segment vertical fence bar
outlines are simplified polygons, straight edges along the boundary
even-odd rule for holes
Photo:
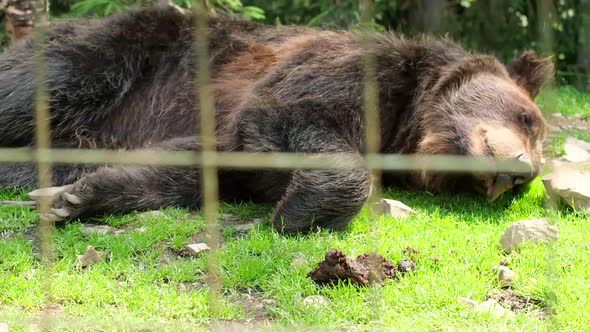
[[[553,24],[556,18],[556,13],[553,0],[537,0],[537,32],[540,52],[546,54],[553,54],[554,37],[553,34]],[[555,331],[557,327],[554,319],[553,310],[557,300],[557,297],[554,291],[554,285],[556,284],[557,272],[554,267],[560,265],[552,251],[553,243],[549,243],[545,248],[545,258],[547,266],[546,275],[547,301],[549,315],[547,320],[547,328]],[[554,113],[556,105],[557,97],[553,84],[551,84],[547,89],[546,107],[545,112],[550,114]],[[549,201],[550,206],[546,207],[546,217],[552,225],[559,220],[556,202]]]
[[[210,313],[213,320],[219,318],[221,310],[221,281],[218,252],[219,242],[219,227],[217,222],[218,200],[218,177],[216,161],[215,118],[213,103],[209,88],[209,80],[210,76],[208,50],[208,29],[207,10],[200,1],[193,1],[193,8],[195,23],[195,45],[197,72],[196,84],[198,103],[195,115],[199,122],[201,153],[203,164],[201,170],[201,187],[203,208],[206,225],[207,243],[211,250],[208,257],[207,274],[207,282],[210,293]]]
[[[380,144],[381,128],[379,120],[379,100],[378,85],[376,77],[377,69],[377,63],[374,36],[374,29],[372,25],[373,11],[372,13],[373,5],[372,0],[363,0],[360,2],[361,8],[361,24],[363,31],[362,37],[363,57],[363,108],[365,128],[365,155],[370,156],[378,154],[380,149]],[[368,164],[368,170],[372,179],[372,188],[368,203],[368,218],[372,219],[376,218],[373,208],[374,203],[381,195],[381,181],[382,169],[374,168]],[[381,288],[377,286],[371,288],[371,301],[373,305],[372,316],[375,320],[379,317],[382,310],[381,302]],[[371,251],[377,253],[379,249],[379,240],[380,230],[379,223],[374,223],[370,236],[374,247]],[[375,258],[370,263],[371,274],[379,279],[381,266],[380,262]],[[378,283],[383,280],[374,280]]]
[[[34,39],[34,80],[35,94],[34,99],[35,103],[35,155],[37,170],[37,184],[40,189],[52,186],[51,165],[51,161],[43,160],[42,155],[51,147],[51,139],[50,116],[48,98],[46,68],[46,58],[44,45],[46,36],[47,20],[47,6],[41,8],[35,8]],[[53,294],[51,282],[54,258],[53,247],[53,233],[54,221],[43,216],[50,210],[50,197],[41,197],[38,203],[39,219],[39,227],[40,247],[44,278],[44,304],[46,307],[53,302]],[[41,320],[41,326],[47,326],[48,322],[47,318],[44,314]]]

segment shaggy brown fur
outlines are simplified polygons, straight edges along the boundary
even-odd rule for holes
[[[391,176],[392,182],[433,190],[458,190],[457,183],[495,198],[500,178],[509,182],[504,188],[528,181],[537,174],[544,134],[544,121],[533,100],[544,80],[552,73],[551,63],[527,52],[506,67],[491,56],[470,54],[452,42],[429,39],[404,39],[389,33],[374,35],[374,52],[377,62],[382,153],[452,154],[517,158],[531,164],[531,176],[519,177],[491,174],[474,174],[459,182],[444,174],[423,174],[404,180]],[[49,31],[46,45],[53,145],[57,147],[124,148],[158,147],[176,150],[199,150],[195,134],[194,55],[192,51],[192,18],[173,9],[143,9],[104,19],[55,24]],[[362,103],[363,49],[360,35],[353,32],[319,30],[297,27],[271,27],[225,18],[211,18],[209,26],[211,81],[217,119],[218,149],[223,151],[348,152],[360,160],[364,148]],[[222,199],[278,202],[273,222],[276,229],[285,232],[307,231],[317,226],[340,230],[363,207],[370,190],[370,178],[365,168],[350,170],[296,170],[288,172],[221,170],[220,189]],[[54,173],[55,185],[72,184],[54,202],[53,214],[45,216],[55,221],[107,212],[116,213],[172,206],[199,207],[199,170],[181,168],[58,166]],[[0,56],[0,147],[27,146],[33,144],[33,48],[29,41]],[[0,189],[35,185],[32,165],[0,165]]]

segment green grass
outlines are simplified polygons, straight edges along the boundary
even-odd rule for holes
[[[550,143],[544,153],[550,156],[562,156],[566,153],[564,148],[566,139],[569,137],[573,137],[585,141],[590,142],[590,133],[579,130],[573,129],[569,129],[565,130],[562,130]]]
[[[415,209],[417,214],[404,220],[387,217],[374,217],[365,208],[345,232],[331,233],[324,231],[304,236],[284,237],[272,231],[268,223],[273,206],[248,204],[231,205],[221,204],[220,213],[247,222],[259,217],[263,222],[244,234],[232,222],[224,221],[223,244],[219,256],[222,268],[223,305],[218,318],[224,322],[256,322],[266,318],[278,326],[299,326],[340,329],[356,327],[413,330],[585,330],[590,319],[590,260],[586,259],[590,248],[589,216],[569,210],[547,210],[545,192],[538,178],[527,188],[513,195],[505,195],[492,204],[471,195],[434,195],[388,189],[384,196],[402,201]],[[179,256],[184,245],[204,230],[204,221],[199,213],[176,209],[163,210],[164,215],[148,216],[137,214],[105,217],[97,221],[125,231],[120,234],[84,234],[82,223],[74,222],[56,227],[54,234],[55,263],[52,269],[46,269],[40,258],[36,229],[38,222],[34,213],[23,207],[0,207],[0,322],[8,322],[12,331],[29,330],[38,325],[43,310],[55,318],[51,327],[60,330],[96,329],[113,330],[183,330],[206,329],[211,321],[208,305],[209,295],[206,286],[207,254],[196,257]],[[374,250],[394,262],[406,258],[403,249],[409,246],[416,248],[420,256],[415,273],[396,280],[388,280],[383,287],[359,287],[345,283],[330,287],[317,287],[306,275],[330,248],[339,248],[352,257]],[[498,318],[473,312],[457,301],[457,297],[467,297],[482,302],[490,292],[499,288],[491,269],[504,259],[517,274],[513,287],[515,293],[535,299],[539,309],[549,313],[549,317],[542,321],[532,312],[520,312],[509,318]],[[549,245],[528,245],[509,255],[503,254],[499,242],[501,234],[515,220],[547,217],[559,227],[559,241]],[[89,244],[107,253],[110,259],[81,271],[76,266],[76,258]],[[323,295],[329,300],[326,306],[317,308],[305,306],[302,299],[311,295]],[[22,199],[23,193],[2,192],[0,199]],[[293,256],[305,256],[303,264],[292,265]],[[570,98],[571,90],[558,90],[558,97]],[[588,108],[579,108],[571,113],[588,112]],[[46,289],[51,290],[52,298],[46,298]]]
[[[537,98],[537,103],[541,109],[550,120],[553,113],[557,112],[562,114],[566,117],[579,117],[587,121],[590,120],[590,94],[581,92],[570,86],[566,86],[552,90],[544,90]],[[546,145],[545,155],[558,157],[565,154],[564,148],[564,144],[567,137],[571,137],[590,142],[590,132],[574,128],[564,129]]]
[[[585,255],[590,246],[586,240],[590,235],[587,217],[567,211],[556,214],[552,219],[559,227],[561,239],[554,245],[526,246],[522,251],[504,256],[499,245],[499,237],[512,221],[546,216],[543,186],[537,180],[530,189],[492,204],[467,195],[441,196],[390,190],[385,196],[402,200],[417,210],[418,214],[403,221],[385,217],[373,218],[366,210],[357,217],[346,232],[336,233],[321,232],[300,237],[282,237],[271,231],[266,221],[242,237],[226,236],[220,254],[223,270],[224,307],[220,317],[225,320],[249,321],[255,317],[242,306],[245,293],[251,292],[258,298],[275,300],[265,308],[275,323],[339,328],[353,326],[428,329],[542,329],[553,323],[561,329],[580,329],[590,318],[590,289],[586,286],[590,276],[590,264]],[[81,223],[71,223],[56,229],[54,237],[56,261],[52,272],[45,272],[39,260],[39,249],[21,231],[31,225],[26,216],[31,213],[20,207],[0,208],[0,218],[14,220],[13,226],[1,228],[6,237],[0,243],[0,307],[0,320],[24,328],[28,326],[26,318],[30,319],[49,303],[60,308],[61,316],[69,319],[89,321],[95,326],[156,324],[206,324],[209,318],[207,289],[203,286],[207,257],[180,257],[176,254],[184,241],[204,229],[201,216],[176,209],[167,209],[164,216],[140,219],[137,214],[106,218],[107,223],[128,229],[120,235],[83,234]],[[409,245],[421,252],[416,274],[389,281],[381,289],[361,288],[343,283],[334,287],[318,288],[305,276],[330,248],[338,248],[353,256],[374,250],[395,262],[406,257],[402,252]],[[558,314],[543,322],[530,313],[520,313],[510,320],[497,319],[468,311],[455,299],[462,295],[482,302],[490,292],[498,287],[490,270],[504,258],[518,275],[514,287],[516,292],[534,298]],[[76,255],[82,253],[88,244],[108,253],[111,259],[80,272],[76,267]],[[270,208],[245,204],[240,206],[223,206],[222,212],[268,220]],[[303,298],[316,293],[330,299],[327,307],[311,308],[303,305]],[[300,252],[307,260],[302,266],[291,266],[291,259]],[[44,288],[49,286],[53,293],[51,301],[44,298]],[[367,301],[377,301],[368,307]]]
[[[566,86],[551,90],[545,90],[541,92],[536,101],[541,109],[551,113],[558,112],[566,116],[573,116],[578,115],[585,119],[590,119],[590,94],[582,92],[570,86]]]

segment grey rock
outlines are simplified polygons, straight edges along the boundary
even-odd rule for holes
[[[373,208],[374,212],[378,215],[386,215],[391,216],[395,218],[405,218],[415,213],[415,211],[400,201],[388,199],[382,199],[376,203]]]
[[[543,177],[543,183],[549,197],[558,203],[564,203],[574,208],[579,211],[590,213],[590,173],[585,172],[568,167],[560,167],[553,172]]]
[[[567,137],[565,142],[566,144],[569,143],[577,146],[586,151],[590,151],[590,142],[588,142],[574,138],[575,137]]]
[[[491,315],[499,318],[501,317],[512,316],[513,314],[511,311],[505,308],[499,303],[493,299],[489,299],[477,305],[474,310],[478,312],[487,313]]]
[[[109,225],[95,224],[84,224],[82,230],[81,230],[83,234],[87,235],[87,236],[94,233],[103,234],[103,235],[107,234],[112,231],[112,227],[108,226]]]
[[[497,266],[492,269],[496,272],[497,278],[500,283],[503,287],[510,287],[516,275],[516,273],[506,266],[502,265],[498,266]]]
[[[205,243],[194,243],[192,244],[188,244],[186,247],[188,251],[192,256],[196,256],[200,254],[202,252],[210,250],[210,247]]]
[[[406,273],[417,270],[416,269],[416,265],[413,261],[403,260],[399,262],[397,266],[397,270],[402,273]]]
[[[568,137],[565,142],[564,147],[565,154],[563,157],[566,161],[573,162],[584,162],[590,160],[590,143],[585,142],[571,137]]]
[[[77,255],[77,266],[80,268],[85,268],[91,265],[104,261],[106,258],[106,254],[103,252],[97,251],[94,247],[89,245],[86,249],[83,255]]]
[[[500,239],[501,244],[505,252],[509,253],[520,245],[525,242],[539,243],[540,242],[549,242],[557,239],[557,227],[549,225],[547,220],[543,218],[544,219],[524,220],[516,222],[509,226]]]

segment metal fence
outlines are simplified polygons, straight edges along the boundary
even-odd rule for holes
[[[198,101],[195,115],[201,125],[197,130],[202,145],[201,152],[177,152],[143,149],[130,151],[61,149],[51,149],[48,95],[44,82],[46,64],[39,58],[35,68],[36,94],[35,98],[36,142],[34,148],[0,148],[0,163],[24,162],[37,164],[38,187],[51,187],[51,167],[53,163],[70,164],[112,164],[198,167],[201,171],[202,209],[206,225],[208,246],[212,249],[208,255],[207,286],[210,291],[210,313],[213,327],[223,329],[224,325],[215,323],[221,314],[222,292],[218,252],[220,235],[220,227],[218,223],[218,168],[252,169],[318,169],[359,167],[356,163],[348,162],[339,154],[261,153],[252,154],[243,152],[215,152],[215,113],[209,85],[209,62],[207,32],[207,14],[200,1],[193,1],[193,14],[198,16],[195,28],[196,62],[198,66],[198,81],[196,86]],[[491,158],[443,155],[379,155],[379,121],[375,58],[368,51],[364,58],[364,103],[366,135],[366,152],[364,156],[364,165],[378,180],[382,171],[506,172],[518,170],[522,165],[517,162]],[[53,222],[41,218],[40,223],[41,255],[44,263],[46,302],[52,303],[51,271],[54,260],[52,233],[54,226]],[[370,32],[371,0],[361,1],[362,22],[366,30]],[[38,22],[35,33],[36,51],[41,54],[46,22]],[[539,29],[543,31],[545,50],[551,51],[551,31],[542,19]],[[38,208],[39,215],[50,211],[50,201],[41,198]],[[546,1],[540,1],[542,17],[548,17],[551,10]],[[55,318],[41,317],[45,327],[55,326]],[[66,321],[68,327],[74,328],[84,323],[83,321]],[[377,187],[372,193],[372,200],[380,195],[381,190]],[[371,49],[371,39],[366,37],[365,46]],[[373,237],[379,234],[377,222]],[[381,296],[376,288],[375,299]]]

